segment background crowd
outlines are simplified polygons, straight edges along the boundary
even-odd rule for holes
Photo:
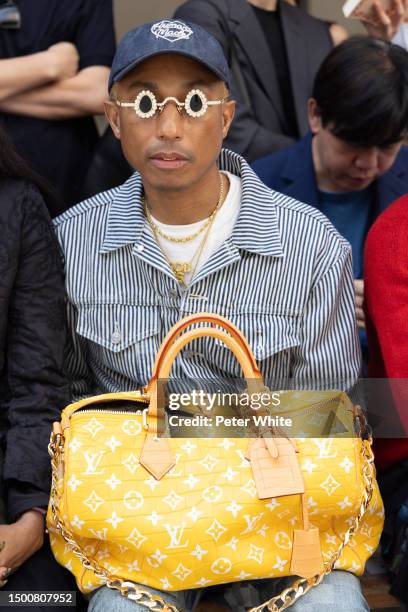
[[[231,97],[237,101],[237,111],[224,146],[244,156],[267,186],[321,210],[352,246],[357,320],[363,354],[363,376],[408,379],[408,148],[408,24],[404,23],[408,0],[394,0],[386,13],[377,2],[375,23],[364,22],[365,34],[351,39],[343,26],[311,16],[293,0],[188,0],[177,7],[174,17],[200,24],[219,40],[232,71]],[[0,3],[0,389],[0,447],[4,452],[1,499],[6,500],[0,534],[11,528],[16,541],[15,559],[5,561],[0,550],[0,581],[8,579],[8,589],[19,588],[22,573],[7,576],[8,565],[24,567],[23,582],[37,588],[38,567],[49,567],[50,550],[44,548],[43,524],[48,488],[46,444],[49,433],[49,403],[56,409],[55,419],[69,397],[63,381],[58,378],[63,358],[58,332],[63,328],[64,308],[62,267],[49,220],[83,199],[123,183],[133,172],[110,128],[93,118],[103,113],[109,71],[116,48],[112,0],[6,0]],[[377,440],[377,461],[387,513],[382,549],[393,577],[393,592],[408,604],[406,577],[408,569],[408,515],[402,511],[408,498],[408,439]],[[397,397],[388,396],[401,421],[401,431],[408,432],[408,393],[400,392]],[[69,588],[71,578],[62,568],[55,582]],[[26,409],[29,402],[36,405],[35,421],[29,421]]]

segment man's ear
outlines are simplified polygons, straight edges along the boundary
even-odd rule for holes
[[[222,106],[222,120],[223,124],[222,127],[223,139],[225,139],[228,133],[229,129],[234,117],[236,105],[236,102],[232,100],[227,100],[229,101],[224,102]]]
[[[317,134],[320,130],[321,126],[321,118],[316,101],[313,97],[308,100],[308,113],[309,127],[313,134]]]
[[[120,139],[121,135],[120,124],[120,115],[118,107],[113,101],[109,100],[104,102],[105,114],[106,118],[109,123],[116,138]]]

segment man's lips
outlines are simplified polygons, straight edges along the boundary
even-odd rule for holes
[[[377,177],[374,175],[372,176],[349,176],[350,179],[354,181],[361,182],[370,181],[375,179]]]
[[[174,152],[159,152],[150,156],[150,160],[156,167],[164,169],[180,168],[189,162],[188,158],[180,153]]]

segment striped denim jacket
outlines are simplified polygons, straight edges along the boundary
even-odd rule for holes
[[[246,336],[267,382],[291,378],[296,382],[347,381],[333,386],[349,387],[356,379],[360,368],[360,349],[356,330],[350,246],[319,211],[269,189],[260,181],[246,162],[236,154],[224,149],[220,158],[220,168],[238,175],[242,181],[242,197],[240,213],[232,234],[203,266],[188,289],[182,291],[147,227],[140,199],[142,186],[140,174],[135,173],[121,186],[93,197],[68,210],[55,220],[55,227],[65,258],[70,343],[66,364],[74,396],[139,388],[148,381],[160,342],[171,327],[185,315],[206,311],[218,313],[231,319]],[[232,354],[218,340],[207,338],[194,341],[179,355],[172,373],[177,378],[210,379],[217,376],[234,377],[240,375],[240,368]]]

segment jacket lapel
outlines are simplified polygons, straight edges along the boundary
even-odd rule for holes
[[[313,162],[311,146],[312,137],[310,133],[291,149],[292,153],[287,158],[286,163],[282,171],[282,182],[286,185],[282,188],[284,193],[302,202],[318,208],[318,193]]]
[[[305,32],[302,36],[301,26],[299,22],[299,9],[289,5],[285,0],[279,0],[280,15],[281,25],[285,42],[289,70],[289,74],[299,132],[302,137],[305,133],[305,129],[308,124],[308,120],[307,107],[304,102],[308,95],[310,84],[308,81],[309,77],[308,63],[308,55],[305,40]]]
[[[376,191],[376,198],[373,213],[372,221],[388,207],[393,202],[400,197],[408,192],[408,177],[407,173],[408,159],[408,147],[403,147],[390,170],[377,180]]]
[[[271,56],[270,49],[262,29],[255,14],[250,5],[246,0],[233,0],[228,2],[229,10],[229,18],[232,22],[233,33],[236,40],[249,60],[261,83],[264,90],[271,102],[283,126],[285,125],[285,119],[278,81],[275,66]]]

